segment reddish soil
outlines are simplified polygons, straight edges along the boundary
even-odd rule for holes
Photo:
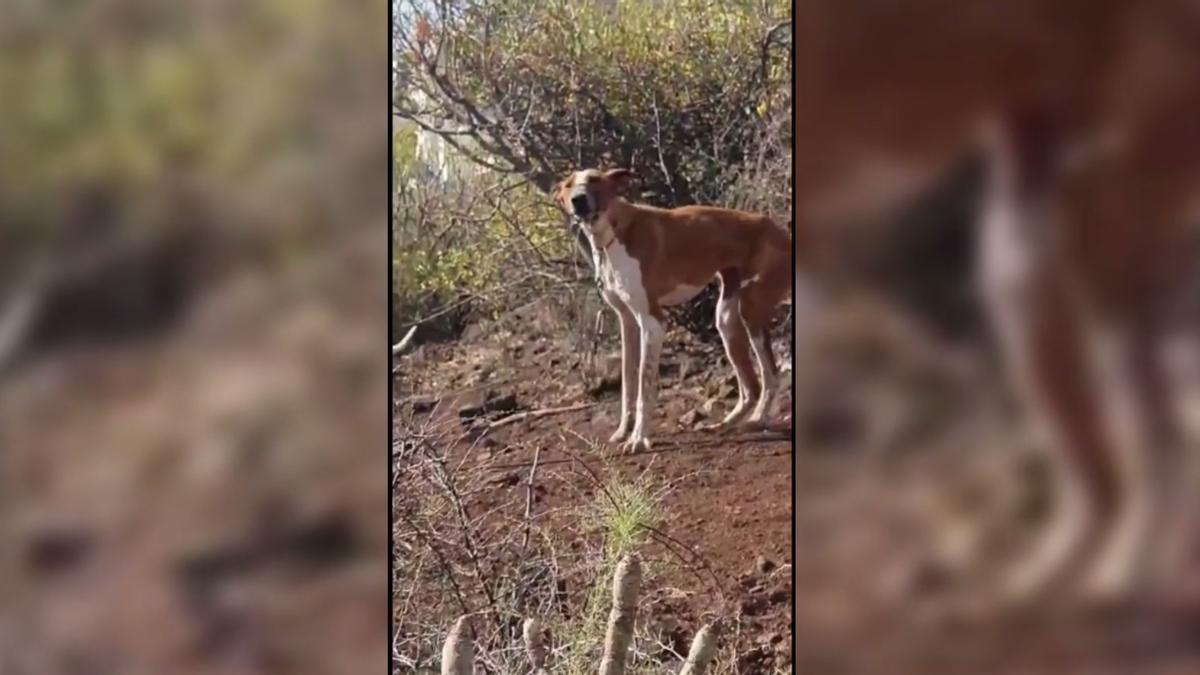
[[[789,435],[714,434],[687,429],[715,395],[717,416],[730,405],[728,367],[718,347],[673,330],[664,355],[658,431],[652,452],[629,457],[604,442],[614,427],[618,404],[612,381],[600,395],[589,394],[588,359],[548,331],[524,324],[516,333],[475,331],[456,344],[423,346],[406,360],[397,391],[403,408],[432,406],[453,418],[460,406],[511,395],[521,410],[595,403],[594,408],[519,422],[495,431],[462,456],[496,470],[496,479],[482,504],[519,503],[534,454],[540,461],[538,511],[564,541],[587,536],[554,513],[594,498],[594,481],[572,461],[581,459],[601,474],[611,471],[669,482],[664,505],[670,516],[667,532],[704,562],[675,565],[655,583],[669,591],[650,596],[651,614],[667,613],[685,635],[716,615],[737,626],[727,643],[740,672],[889,675],[954,673],[1168,675],[1200,672],[1200,622],[1195,614],[1153,605],[1102,614],[1075,614],[1052,602],[1021,616],[938,621],[942,601],[988,589],[1001,565],[1022,552],[1046,499],[1028,459],[1026,431],[1015,417],[994,360],[975,348],[953,352],[932,343],[902,322],[893,325],[871,310],[834,313],[813,351],[800,354],[799,411],[795,456]],[[976,537],[976,547],[964,547],[964,537]]]
[[[389,643],[383,618],[387,603],[386,488],[382,433],[387,417],[379,347],[386,332],[381,313],[359,284],[382,288],[378,228],[358,229],[351,243],[294,276],[249,272],[213,286],[175,329],[154,339],[63,349],[22,364],[0,380],[0,570],[0,672],[17,674],[148,673],[248,675],[262,673],[365,673],[382,671]],[[352,283],[344,282],[346,268],[364,270]]]
[[[526,477],[536,454],[539,464],[539,493],[535,511],[544,514],[554,537],[573,547],[572,540],[585,535],[570,517],[555,517],[556,513],[593,501],[597,486],[589,471],[605,482],[614,471],[632,480],[640,478],[664,489],[661,506],[668,520],[658,529],[675,543],[675,554],[657,545],[642,555],[670,563],[643,595],[644,613],[668,629],[676,648],[685,651],[691,634],[704,622],[720,617],[729,627],[727,639],[743,673],[773,672],[790,668],[791,538],[791,440],[789,430],[719,434],[694,428],[727,411],[734,402],[732,373],[718,345],[705,344],[678,328],[668,336],[664,350],[657,425],[650,450],[630,456],[605,441],[616,427],[620,393],[611,357],[600,360],[609,377],[598,386],[589,387],[586,360],[561,341],[505,335],[467,339],[448,345],[425,345],[404,364],[403,385],[417,393],[401,397],[403,407],[425,410],[431,405],[450,418],[463,406],[512,395],[521,409],[542,409],[592,403],[590,408],[522,421],[494,430],[467,457],[497,471],[492,493],[482,496],[478,506],[485,509],[524,498]],[[791,396],[785,396],[778,409],[789,410]],[[710,414],[698,413],[710,399]]]

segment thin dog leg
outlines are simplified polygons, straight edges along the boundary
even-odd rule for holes
[[[1028,602],[1074,563],[1092,536],[1099,518],[1105,519],[1113,514],[1116,482],[1087,360],[1083,318],[1046,243],[1051,226],[1045,201],[1049,155],[1036,119],[1031,127],[1004,129],[1012,135],[996,135],[983,222],[981,268],[989,315],[995,325],[1016,388],[1033,423],[1048,435],[1058,505],[1030,555],[1012,570],[1005,585],[1009,600]]]
[[[993,298],[990,308],[1020,397],[1034,424],[1049,435],[1047,444],[1058,502],[1049,522],[1030,555],[1010,575],[1006,589],[1017,602],[1031,599],[1071,563],[1092,535],[1097,517],[1111,513],[1115,496],[1115,480],[1108,459],[1097,402],[1092,398],[1080,321],[1063,297],[1064,290],[1035,284],[1026,297]]]
[[[638,323],[633,314],[615,294],[606,291],[603,296],[618,314],[621,332],[622,352],[621,377],[621,408],[619,425],[615,433],[609,438],[609,442],[619,442],[625,439],[632,427],[636,409],[639,384],[638,376],[641,346]]]
[[[745,416],[752,400],[759,395],[759,382],[755,371],[749,336],[742,318],[739,290],[740,278],[736,270],[727,270],[720,273],[721,295],[717,305],[716,322],[728,358],[735,371],[738,383],[739,393],[738,404],[719,424],[708,425],[707,429],[722,429],[734,425]]]
[[[653,410],[656,403],[659,365],[664,329],[661,320],[652,314],[638,315],[640,329],[641,351],[639,388],[635,421],[632,435],[625,445],[626,451],[632,453],[650,448],[649,432],[653,423]]]
[[[1123,441],[1115,445],[1120,493],[1111,529],[1103,532],[1094,557],[1082,579],[1081,587],[1088,598],[1097,601],[1120,600],[1141,581],[1147,559],[1146,552],[1153,537],[1161,496],[1155,486],[1156,460],[1155,453],[1165,452],[1168,448],[1152,446],[1165,440],[1164,429],[1154,427],[1163,422],[1162,412],[1149,409],[1155,404],[1146,399],[1162,392],[1149,392],[1146,388],[1166,385],[1160,375],[1146,370],[1157,368],[1153,356],[1144,352],[1155,350],[1153,337],[1142,332],[1149,327],[1135,326],[1119,338],[1120,373],[1112,387],[1113,392],[1129,394],[1130,398],[1116,401],[1133,414],[1132,425]],[[1157,399],[1159,403],[1168,403],[1167,399]]]
[[[741,290],[741,314],[761,379],[761,387],[752,412],[747,421],[748,425],[758,429],[762,426],[778,387],[778,371],[770,344],[769,331],[773,311],[786,292],[791,270],[780,265],[773,268],[769,274],[755,283],[748,285]]]
[[[757,427],[762,425],[765,417],[769,410],[778,385],[778,373],[768,334],[764,331],[757,334],[750,332],[750,341],[762,378],[762,387],[754,408],[747,420],[749,424]]]
[[[1144,427],[1142,434],[1149,446],[1141,447],[1140,465],[1145,478],[1138,485],[1138,499],[1146,503],[1145,525],[1137,532],[1126,534],[1131,538],[1140,534],[1138,542],[1127,544],[1133,550],[1124,555],[1139,557],[1133,565],[1142,565],[1141,555],[1147,550],[1153,567],[1146,570],[1161,591],[1179,596],[1182,585],[1195,584],[1188,577],[1188,552],[1195,549],[1200,501],[1196,500],[1200,478],[1194,450],[1183,441],[1183,427],[1162,359],[1164,326],[1160,308],[1145,304],[1135,318],[1124,343],[1130,379],[1135,395],[1132,407]],[[1093,574],[1102,591],[1104,570],[1099,566]],[[1118,549],[1105,555],[1120,556],[1124,552]]]
[[[750,339],[739,313],[739,301],[735,298],[731,300],[722,299],[718,304],[718,330],[721,335],[727,356],[734,368],[738,383],[739,391],[738,401],[734,409],[718,424],[712,428],[726,428],[739,422],[749,410],[751,401],[759,395],[759,382],[755,373]]]

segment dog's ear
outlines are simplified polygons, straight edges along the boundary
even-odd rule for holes
[[[565,209],[564,195],[567,183],[570,177],[570,175],[554,185],[551,190],[550,194],[555,204],[562,209]]]
[[[613,183],[616,189],[616,194],[621,195],[627,192],[636,178],[636,176],[631,170],[622,168],[609,170],[605,174],[605,178]]]

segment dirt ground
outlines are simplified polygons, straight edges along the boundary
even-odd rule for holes
[[[663,358],[658,430],[652,452],[628,457],[603,442],[613,429],[619,405],[611,344],[593,361],[529,319],[510,328],[476,327],[456,343],[422,345],[403,362],[397,391],[401,408],[440,415],[499,401],[493,420],[515,412],[582,405],[586,408],[513,423],[489,434],[468,459],[495,470],[494,492],[484,498],[488,505],[518,499],[535,454],[547,476],[538,508],[550,513],[592,495],[592,479],[568,468],[579,458],[630,476],[652,475],[672,484],[664,505],[670,514],[669,534],[702,560],[667,574],[670,613],[686,634],[716,615],[732,618],[739,629],[730,638],[739,673],[791,671],[804,674],[1057,673],[1173,675],[1200,672],[1200,624],[1195,615],[1151,606],[1102,616],[1078,616],[1049,605],[1026,616],[951,622],[935,619],[942,598],[987,587],[1001,563],[1017,555],[1046,508],[1027,433],[1015,415],[994,360],[983,345],[940,346],[910,324],[859,308],[833,314],[810,351],[800,353],[795,454],[790,432],[714,434],[693,429],[731,406],[732,379],[718,346],[672,329]],[[577,537],[579,531],[563,527],[561,537]]]
[[[595,364],[596,378],[589,377],[588,358],[535,328],[530,334],[491,334],[475,329],[457,343],[423,345],[403,363],[401,407],[451,416],[460,409],[501,399],[512,408],[492,415],[493,420],[514,412],[583,405],[587,408],[517,422],[492,431],[469,459],[495,470],[494,491],[482,497],[478,507],[485,510],[521,496],[525,490],[524,481],[536,454],[542,478],[537,509],[568,547],[580,530],[553,514],[591,499],[596,489],[593,478],[574,464],[579,459],[604,482],[614,471],[630,479],[644,477],[665,488],[661,506],[668,519],[660,529],[679,545],[673,555],[660,550],[648,555],[674,558],[667,573],[643,596],[644,615],[666,627],[677,647],[685,653],[690,636],[704,622],[719,618],[729,621],[741,672],[784,672],[790,667],[791,535],[791,439],[787,429],[717,435],[694,428],[724,414],[736,400],[736,390],[719,345],[702,343],[679,328],[671,332],[664,347],[658,423],[650,451],[628,456],[604,441],[615,430],[620,401],[615,359],[606,348]],[[791,398],[785,396],[779,409],[788,410]]]
[[[376,227],[335,248],[324,263],[302,266],[290,274],[250,271],[211,287],[179,321],[162,333],[50,352],[4,374],[0,388],[0,672],[21,674],[148,673],[359,673],[383,671],[387,653],[386,486],[384,360],[380,352],[387,331],[378,304],[361,292],[361,282],[385,288],[384,267],[377,263],[383,228]],[[358,279],[346,281],[346,267],[363,270]]]

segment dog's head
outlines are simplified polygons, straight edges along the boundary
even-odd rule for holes
[[[588,169],[573,172],[556,186],[554,194],[555,201],[566,214],[588,223],[593,222],[606,211],[612,201],[626,193],[633,181],[634,175],[629,169],[616,169],[605,171],[594,169]]]

